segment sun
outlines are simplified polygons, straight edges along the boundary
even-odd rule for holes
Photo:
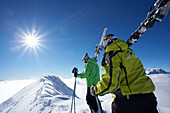
[[[39,50],[41,49],[39,48],[44,46],[40,43],[42,42],[41,38],[42,38],[39,34],[35,29],[34,27],[32,30],[32,32],[26,31],[28,32],[22,32],[21,38],[24,39],[20,42],[24,43],[21,45],[25,46],[24,53],[28,50],[29,50],[31,51],[29,52],[34,51],[35,54],[38,55],[37,50]]]
[[[42,52],[41,51],[42,46],[43,47],[48,48],[41,43],[46,40],[41,40],[46,36],[48,35],[44,34],[40,34],[40,31],[35,29],[34,26],[31,30],[31,31],[27,29],[24,31],[23,29],[19,29],[19,32],[16,34],[19,39],[18,41],[15,41],[21,44],[11,49],[14,50],[18,50],[22,48],[23,48],[23,50],[21,54],[22,55],[24,55],[28,50],[31,55],[32,51],[37,57],[38,55],[38,51]]]
[[[26,36],[25,40],[25,44],[30,47],[33,48],[31,47],[35,47],[39,45],[39,41],[41,40],[38,40],[38,38],[36,36],[32,35],[28,36]]]

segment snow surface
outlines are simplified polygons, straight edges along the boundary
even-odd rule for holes
[[[170,74],[153,74],[148,76],[153,80],[153,81],[156,87],[156,91],[154,92],[157,98],[158,102],[158,109],[160,109],[161,113],[170,113]]]
[[[33,82],[34,81],[36,81],[36,79],[30,79],[26,80],[19,80],[5,81],[0,81],[0,92],[1,90],[0,97],[0,103],[1,103],[6,100],[10,97],[17,93],[18,92],[26,86]]]
[[[20,113],[67,113],[70,111],[71,105],[71,100],[74,84],[74,78],[69,79],[65,79],[54,76],[46,76],[36,80],[27,80],[27,82],[19,81],[0,81],[0,92],[1,90],[0,96],[1,98],[5,98],[10,97],[10,98],[4,102],[0,104],[0,113],[15,113],[13,112]],[[161,112],[162,113],[170,113],[170,97],[169,99],[170,91],[170,74],[154,74],[150,75],[147,75],[152,79],[156,86],[156,90],[154,93],[156,94],[158,101],[158,108]],[[88,113],[90,112],[85,100],[86,96],[86,83],[85,79],[81,79],[77,78],[76,93],[76,112],[79,113]],[[107,95],[100,97],[99,98],[101,102],[103,108],[106,113],[111,113],[111,102],[113,101],[112,96],[112,94],[107,94]],[[22,87],[27,86],[17,93],[16,92],[20,89],[21,89],[21,85]],[[16,93],[13,97],[10,96]],[[8,89],[15,89],[10,91]],[[32,83],[30,84],[28,86],[28,83]],[[8,94],[11,93],[11,95]]]

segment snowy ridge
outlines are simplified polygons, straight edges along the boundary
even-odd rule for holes
[[[71,108],[64,102],[70,101],[73,92],[74,91],[70,88],[57,77],[55,76],[50,76],[48,75],[41,78],[37,81],[29,85],[19,92],[1,104],[0,105],[0,112],[3,113],[15,113],[13,112],[22,113],[30,113],[28,112],[36,113],[40,113],[38,112],[45,113],[49,113],[53,111],[55,109],[57,109],[58,112],[63,111],[67,111]]]
[[[147,68],[145,71],[145,72],[147,75],[154,74],[167,74],[169,73],[163,70],[164,69],[156,68]]]
[[[68,87],[74,88],[74,78],[65,79],[61,79],[55,76],[46,76],[41,78],[37,81],[27,86],[19,92],[1,104],[0,105],[0,113],[68,113],[70,110],[71,106],[71,102],[72,90]],[[169,99],[170,91],[169,87],[170,85],[170,74],[152,74],[148,76],[154,81],[152,82],[156,85],[156,89],[154,92],[157,98],[158,104],[158,108],[160,112],[161,113],[170,113],[170,97]],[[77,78],[76,95],[78,96],[76,99],[76,113],[90,113],[89,108],[87,104],[85,99],[86,97],[86,80]],[[111,104],[113,100],[113,95],[111,94],[106,94],[106,95],[99,97],[104,113],[111,113]],[[5,86],[2,84],[8,84],[11,82],[7,82],[3,81],[5,82],[0,82],[0,90],[2,94],[4,92],[2,88],[1,87]],[[14,86],[18,86],[15,82]],[[64,81],[65,83],[61,82]],[[1,96],[3,97],[3,95],[0,95]]]

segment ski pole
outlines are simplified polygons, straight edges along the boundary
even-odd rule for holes
[[[75,80],[73,93],[71,106],[71,113],[72,113],[73,103],[74,105],[74,113],[75,113],[75,108],[76,110],[75,105],[75,96],[76,84],[76,78],[75,76]]]
[[[73,93],[71,107],[71,113],[72,113],[73,104],[74,104],[74,113],[76,113],[75,109],[76,111],[75,102],[75,98],[76,84],[76,79],[78,71],[78,70],[75,66],[74,69],[73,68],[72,73],[74,73],[75,80]],[[73,102],[74,102],[75,103],[73,103]]]
[[[97,96],[95,96],[95,97],[97,104],[99,112],[100,113],[102,113],[101,110],[98,99],[97,100]]]

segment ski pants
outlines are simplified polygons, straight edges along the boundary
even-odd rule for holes
[[[127,99],[127,96],[120,95],[116,95],[116,99],[112,102],[112,113],[158,113],[157,108],[157,103],[156,98],[154,94],[155,93],[148,93],[146,94],[141,94],[129,95],[129,99]]]
[[[87,90],[86,101],[91,111],[91,113],[92,113],[92,111],[98,112],[96,111],[98,111],[98,107],[95,96],[92,96],[90,93],[90,87],[88,87]],[[99,97],[97,97],[100,107],[100,108],[102,112],[101,104],[98,98]]]

